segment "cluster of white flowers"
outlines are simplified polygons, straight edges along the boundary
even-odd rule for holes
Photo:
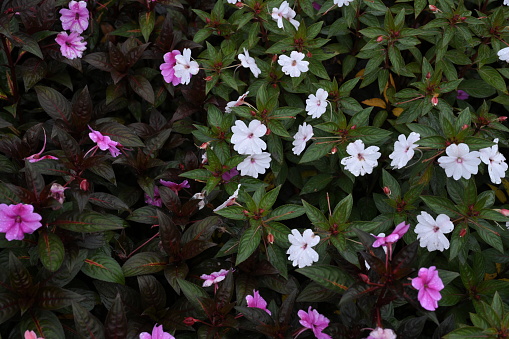
[[[259,174],[265,174],[266,169],[270,167],[270,153],[264,151],[268,145],[259,137],[265,136],[268,128],[258,120],[252,120],[248,127],[242,120],[237,120],[232,128],[233,136],[230,138],[234,148],[239,154],[248,155],[237,167],[237,168],[242,176],[248,175],[257,178]]]
[[[285,19],[289,20],[291,24],[296,28],[294,29],[298,29],[301,23],[294,19],[295,15],[296,17],[296,12],[291,8],[290,7],[288,2],[287,1],[283,1],[279,8],[273,8],[271,15],[273,19],[273,20],[277,21],[277,24],[279,28],[283,28],[284,27],[283,23],[283,19]]]

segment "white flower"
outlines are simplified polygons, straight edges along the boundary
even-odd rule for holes
[[[249,128],[242,120],[236,120],[235,125],[231,129],[234,134],[231,138],[231,143],[234,144],[234,149],[241,154],[260,154],[267,147],[266,143],[259,138],[266,134],[267,130],[266,126],[262,124],[259,120],[252,120],[249,124]]]
[[[376,146],[371,146],[366,149],[364,144],[361,139],[349,144],[346,150],[350,157],[343,158],[341,161],[341,165],[345,165],[345,169],[351,172],[355,176],[363,175],[372,173],[374,167],[378,165],[377,159],[381,157],[381,153],[377,151],[380,149]]]
[[[292,25],[294,25],[295,29],[299,29],[298,28],[300,24],[301,23],[293,19],[296,15],[296,12],[292,9],[290,8],[288,3],[287,1],[283,1],[279,8],[273,8],[271,15],[273,19],[273,20],[277,21],[277,24],[279,28],[283,28],[284,27],[283,22],[283,18],[289,20]]]
[[[394,144],[394,151],[389,156],[390,159],[393,159],[390,166],[394,166],[397,169],[404,167],[414,155],[414,149],[419,145],[416,143],[420,138],[420,134],[413,132],[411,132],[407,139],[404,134],[399,135],[398,140]]]
[[[293,261],[293,266],[297,266],[301,268],[311,265],[319,260],[319,254],[311,247],[318,244],[320,240],[319,236],[314,234],[311,229],[306,229],[301,236],[299,231],[295,229],[292,229],[292,234],[288,234],[288,239],[291,244],[287,252],[289,256],[288,260]]]
[[[441,156],[438,160],[440,167],[444,168],[446,173],[447,177],[453,177],[453,179],[458,180],[462,177],[466,179],[470,178],[472,174],[477,174],[478,170],[478,166],[481,162],[480,158],[480,153],[477,151],[470,152],[468,145],[461,143],[458,145],[452,144],[447,147],[445,151],[448,156]]]
[[[176,77],[181,78],[181,83],[185,85],[190,83],[191,75],[196,75],[199,71],[199,65],[195,60],[191,61],[191,51],[189,48],[185,48],[182,55],[175,55],[176,64],[173,68],[175,73],[174,74]]]
[[[504,0],[503,4],[507,6],[509,6],[509,0]]]
[[[291,143],[295,146],[291,149],[295,155],[300,155],[305,148],[306,146],[306,142],[311,139],[311,138],[314,134],[313,133],[313,127],[305,122],[304,121],[304,125],[299,126],[298,131],[294,136],[294,141]]]
[[[247,91],[247,92],[240,96],[239,97],[236,101],[232,101],[228,102],[225,109],[225,113],[230,113],[232,112],[232,108],[235,107],[245,104],[245,102],[244,100],[249,93],[249,91]]]
[[[368,337],[370,339],[395,339],[398,337],[397,336],[393,330],[387,328],[385,329],[378,327],[371,332],[370,333]]]
[[[278,60],[278,64],[282,66],[282,70],[286,75],[290,75],[290,77],[299,77],[302,72],[307,72],[309,63],[308,61],[302,61],[305,56],[302,52],[292,51],[289,57],[285,55],[280,55]]]
[[[426,212],[422,212],[417,217],[418,224],[416,226],[414,231],[417,235],[417,239],[420,240],[420,247],[427,247],[428,251],[432,251],[437,250],[442,251],[449,248],[449,240],[443,235],[449,233],[454,230],[454,225],[450,220],[449,216],[442,214],[437,215],[436,222],[431,215]]]
[[[213,210],[215,212],[224,208],[230,206],[234,204],[238,196],[239,190],[241,186],[241,184],[238,184],[238,186],[234,193],[224,202]]]
[[[227,0],[227,3],[234,4],[238,3],[237,2],[237,0]]]
[[[348,6],[350,2],[352,2],[355,0],[335,0],[333,1],[338,7],[347,6]]]
[[[310,94],[306,102],[306,110],[307,114],[312,116],[312,118],[318,118],[326,112],[328,92],[321,88],[319,88],[316,93],[316,95]]]
[[[258,177],[258,174],[264,174],[266,170],[270,167],[270,163],[271,159],[270,157],[270,153],[266,152],[262,152],[261,154],[256,154],[250,155],[245,159],[237,166],[237,170],[240,170],[242,176],[248,175],[256,178]]]
[[[241,62],[241,65],[245,68],[249,68],[255,77],[256,78],[258,78],[258,76],[261,72],[260,68],[257,66],[254,58],[250,56],[248,51],[244,48],[244,54],[239,54],[238,57]]]
[[[191,200],[200,200],[198,203],[199,210],[203,209],[205,206],[205,199],[206,197],[204,192],[198,192],[200,193],[195,193],[191,198]]]
[[[498,55],[500,60],[503,61],[509,62],[509,47],[505,47],[497,52],[497,56]],[[509,5],[509,0],[505,0],[504,3],[505,5]],[[508,4],[505,3],[507,2]]]
[[[506,160],[505,156],[498,151],[498,138],[493,141],[497,144],[490,147],[484,148],[479,150],[480,156],[481,161],[488,165],[488,171],[491,181],[495,184],[500,184],[502,178],[505,178],[505,173],[508,169],[508,165],[505,160]]]

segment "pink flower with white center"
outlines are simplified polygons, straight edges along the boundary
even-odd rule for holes
[[[261,72],[261,71],[257,65],[254,58],[250,56],[248,50],[247,51],[245,47],[244,50],[243,48],[244,54],[239,54],[238,57],[241,62],[241,65],[245,68],[249,68],[255,77],[255,78],[259,78],[258,77]]]
[[[208,287],[212,285],[212,284],[216,285],[220,282],[224,280],[226,276],[230,271],[229,270],[221,269],[220,271],[211,273],[210,275],[204,274],[203,274],[199,277],[204,280],[205,280],[202,286],[204,287]]]
[[[397,337],[393,330],[391,329],[385,329],[378,327],[372,331],[366,339],[396,339]]]
[[[335,0],[333,1],[338,7],[347,6],[348,6],[350,2],[352,2],[355,0]]]
[[[270,167],[271,154],[267,152],[263,152],[259,154],[254,154],[250,155],[243,160],[237,167],[238,170],[240,170],[241,176],[251,176],[257,178],[259,174],[264,174],[266,170]]]
[[[235,205],[236,200],[238,197],[239,192],[241,185],[239,183],[237,188],[231,196],[224,202],[213,210],[215,212],[229,206],[232,206],[234,203]]]
[[[414,149],[418,147],[417,141],[420,140],[420,134],[411,131],[407,139],[404,134],[399,135],[398,140],[394,144],[394,150],[389,156],[390,159],[392,159],[391,166],[394,166],[394,168],[399,169],[403,168],[410,160],[414,155]]]
[[[287,1],[283,1],[279,8],[273,8],[271,15],[273,19],[273,20],[277,21],[277,24],[279,28],[284,28],[283,21],[283,19],[286,19],[290,21],[290,22],[297,30],[300,25],[300,22],[299,22],[293,18],[297,15],[295,11],[289,7],[289,3]]]
[[[440,167],[444,168],[447,177],[453,177],[454,180],[458,180],[462,177],[469,180],[472,174],[477,174],[479,164],[481,163],[480,154],[478,151],[474,151],[470,152],[468,145],[461,143],[457,145],[453,144],[449,145],[445,151],[448,156],[441,156],[438,160]]]
[[[60,204],[63,204],[65,198],[64,191],[67,189],[69,189],[69,187],[65,187],[57,183],[53,183],[50,189],[50,195],[53,199],[57,200]]]
[[[189,84],[192,75],[196,75],[199,71],[199,64],[195,61],[191,59],[191,51],[188,47],[183,50],[183,55],[175,55],[176,65],[173,67],[174,71],[174,76],[175,76],[181,79],[181,83],[185,85]]]
[[[187,179],[178,184],[174,182],[170,181],[167,181],[160,179],[160,183],[164,186],[169,188],[178,195],[178,192],[181,190],[185,188],[190,188],[190,186]]]
[[[314,134],[313,133],[313,127],[305,122],[304,123],[304,124],[298,127],[298,131],[294,136],[294,141],[291,143],[295,146],[291,149],[295,155],[299,155],[302,153],[306,146],[306,142],[311,139]]]
[[[37,213],[35,213],[32,205],[19,203],[14,205],[15,204],[8,205],[4,204],[0,204],[0,232],[5,233],[5,237],[8,241],[17,240],[23,240],[25,234],[31,234],[43,225],[39,221],[43,218]]]
[[[301,268],[311,265],[319,260],[319,255],[312,247],[318,244],[321,238],[310,229],[306,229],[301,236],[299,231],[295,229],[292,229],[291,234],[288,234],[288,239],[291,244],[287,252],[289,255],[289,260],[292,261],[292,265]]]
[[[54,156],[48,155],[42,156],[41,158],[41,154],[44,152],[46,145],[46,133],[44,129],[43,128],[44,134],[44,143],[42,148],[41,151],[28,157],[24,158],[24,160],[28,160],[31,164],[32,163],[47,159],[58,160],[58,158]]]
[[[267,302],[262,298],[257,290],[253,290],[253,296],[250,295],[246,296],[247,307],[253,307],[262,309],[270,315],[271,315],[271,311],[267,309]]]
[[[89,12],[85,5],[87,5],[85,1],[69,1],[69,9],[63,8],[59,11],[61,15],[60,19],[62,23],[62,28],[71,32],[75,32],[80,34],[88,28],[89,22]]]
[[[300,319],[299,321],[301,325],[305,327],[305,329],[299,332],[299,334],[308,329],[312,330],[316,338],[321,339],[331,339],[333,338],[329,335],[321,332],[329,325],[330,320],[325,316],[320,314],[310,306],[307,312],[303,310],[298,310],[298,315]]]
[[[249,124],[249,128],[242,120],[236,120],[235,125],[231,128],[233,135],[231,138],[231,143],[235,146],[232,148],[241,154],[260,154],[267,147],[266,143],[259,138],[266,134],[267,130],[266,126],[262,124],[259,120],[252,120]]]
[[[348,145],[346,151],[350,156],[342,159],[341,164],[345,166],[345,169],[351,172],[355,176],[363,175],[367,174],[371,174],[373,170],[378,164],[377,160],[381,155],[379,151],[379,147],[375,146],[371,146],[366,149],[364,144],[361,139],[356,141]]]
[[[26,330],[24,334],[24,339],[45,339],[41,337],[38,337],[36,333],[34,331]]]
[[[440,291],[444,288],[444,284],[439,276],[435,266],[431,266],[430,268],[420,268],[418,273],[418,277],[412,279],[412,285],[415,289],[419,290],[418,295],[418,299],[422,307],[427,310],[432,311],[436,310],[438,307],[438,302],[441,298]]]
[[[308,68],[309,62],[303,60],[305,56],[302,52],[292,51],[289,57],[285,55],[280,55],[278,59],[278,64],[282,66],[282,70],[286,75],[290,75],[290,77],[299,77],[302,72],[306,72],[310,69]]]
[[[139,338],[140,339],[175,339],[175,337],[168,333],[163,331],[163,325],[161,325],[157,326],[157,324],[153,326],[152,334],[145,332],[140,333]]]
[[[146,203],[153,206],[162,207],[162,200],[160,196],[159,189],[157,186],[154,186],[154,191],[152,199],[148,194],[144,193],[145,203]]]
[[[237,107],[247,103],[244,100],[250,92],[248,90],[247,92],[240,96],[239,97],[236,101],[232,101],[228,102],[225,109],[225,113],[231,113],[233,107]]]
[[[429,214],[423,211],[417,218],[418,223],[414,230],[417,235],[417,239],[420,240],[420,247],[427,247],[429,252],[437,250],[442,251],[449,248],[449,240],[443,235],[453,231],[454,225],[450,220],[449,216],[443,214],[439,214],[436,220]]]
[[[175,72],[174,67],[176,64],[176,56],[181,54],[179,50],[174,50],[165,54],[164,54],[163,58],[165,62],[160,65],[161,73],[166,83],[171,83],[175,86],[181,83],[181,79],[179,77],[175,76]]]
[[[498,139],[494,139],[495,145],[485,148],[479,150],[480,156],[481,161],[488,165],[488,171],[491,181],[495,184],[499,184],[502,182],[502,178],[505,178],[505,174],[508,168],[505,156],[501,154],[498,150]]]
[[[403,236],[408,230],[410,226],[410,224],[405,224],[407,223],[403,222],[399,224],[398,224],[394,230],[390,235],[386,236],[384,235],[380,236],[375,236],[376,240],[372,245],[372,246],[376,248],[382,246],[386,246],[389,244],[395,243],[396,242],[403,237]]]
[[[316,93],[316,95],[310,94],[306,102],[306,109],[307,114],[312,116],[312,118],[318,118],[325,113],[327,105],[328,92],[321,88],[319,88]]]
[[[97,144],[97,145],[87,152],[87,154],[94,149],[96,150],[98,148],[104,151],[108,149],[112,157],[116,157],[120,154],[120,150],[116,146],[123,147],[119,142],[114,141],[108,136],[104,136],[101,132],[93,130],[90,126],[88,126],[91,131],[89,134],[90,139]]]
[[[62,32],[57,35],[55,40],[60,46],[60,50],[62,55],[67,58],[72,60],[73,59],[82,57],[83,53],[86,49],[87,42],[82,40],[84,38],[77,33],[73,31],[69,36],[66,32]]]

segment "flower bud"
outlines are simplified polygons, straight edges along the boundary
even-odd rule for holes
[[[192,317],[186,317],[183,321],[184,324],[188,326],[190,326],[195,325],[193,324],[197,322],[197,321],[198,320]]]
[[[273,63],[277,61],[278,57],[277,53],[276,55],[275,53],[272,57],[272,61]]]
[[[337,147],[333,147],[331,150],[331,153],[329,154],[335,154],[337,151],[338,150]]]
[[[461,129],[464,130],[468,129],[469,126],[466,124],[464,124]]]
[[[273,244],[275,239],[273,234],[271,233],[270,232],[267,236],[267,241],[271,244]]]
[[[245,5],[243,3],[239,1],[240,2],[238,2],[234,5],[238,8],[241,8]]]
[[[308,51],[306,54],[307,57],[310,58],[313,56],[312,53]]]
[[[353,125],[349,128],[352,130],[356,129],[356,125]]]
[[[360,273],[358,275],[362,280],[363,282],[368,283],[369,283],[369,277],[367,275]]]
[[[496,211],[500,213],[504,216],[508,217],[509,215],[509,210],[507,209],[493,209]]]
[[[266,135],[270,135],[271,134],[271,130],[268,128],[267,127]]]
[[[464,237],[466,235],[467,231],[464,227],[463,229],[460,230],[459,237]]]
[[[383,190],[384,194],[385,194],[389,197],[391,194],[392,193],[389,187],[385,186],[384,188],[383,186]]]
[[[90,185],[88,181],[85,179],[83,179],[80,183],[80,189],[84,191],[88,191],[90,189]]]
[[[211,76],[207,76],[207,78],[206,76],[204,80],[206,81],[210,81],[214,78]]]
[[[383,36],[378,36],[376,40],[376,41],[380,43],[381,42],[385,39],[384,38]]]
[[[437,7],[433,5],[429,5],[429,9],[434,13],[437,13],[442,11]]]
[[[431,98],[431,103],[434,105],[432,106],[437,106],[438,104],[438,97],[435,97],[435,96]]]
[[[429,71],[426,75],[426,79],[430,79],[431,78],[431,74]]]
[[[206,142],[202,143],[198,148],[201,149],[207,149],[207,148],[210,143],[211,142]]]
[[[207,24],[208,24],[212,21],[208,18],[205,19],[207,20],[205,20]]]
[[[498,119],[499,122],[503,122],[503,121],[507,120],[507,116],[500,116]]]

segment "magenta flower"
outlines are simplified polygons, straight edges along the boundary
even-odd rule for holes
[[[262,298],[257,290],[253,290],[253,296],[250,295],[246,296],[247,306],[248,307],[253,307],[262,309],[270,315],[271,315],[271,311],[267,309],[267,302]]]
[[[418,299],[424,309],[431,311],[434,311],[438,306],[438,302],[441,298],[440,290],[444,289],[444,284],[439,276],[435,266],[431,266],[429,269],[425,268],[420,268],[418,273],[418,277],[412,279],[412,286],[418,290]]]
[[[32,205],[25,204],[19,203],[21,204],[12,205],[0,204],[0,232],[5,233],[5,236],[8,241],[17,240],[23,240],[25,234],[31,234],[43,225],[39,222],[42,218],[39,214],[33,212],[34,209]]]
[[[81,58],[83,53],[86,49],[87,42],[83,41],[83,37],[77,33],[73,31],[69,36],[66,32],[62,32],[57,35],[55,40],[60,46],[60,50],[63,56],[69,59]]]
[[[44,129],[43,128],[44,134],[44,143],[42,148],[41,151],[28,157],[24,158],[24,160],[28,160],[31,163],[37,162],[42,160],[49,159],[58,160],[58,158],[54,156],[48,155],[42,156],[41,158],[41,154],[44,152],[46,144],[46,133]]]
[[[314,1],[312,3],[313,8],[318,11],[321,9],[322,5],[321,5],[318,3]]]
[[[410,224],[405,224],[407,223],[403,222],[399,224],[398,224],[394,230],[390,235],[386,236],[382,235],[383,236],[375,236],[376,240],[373,244],[372,246],[376,248],[382,246],[386,246],[389,244],[395,243],[398,240],[402,238],[404,234],[409,230]]]
[[[162,201],[160,196],[158,187],[156,186],[154,186],[154,191],[153,198],[152,198],[147,194],[145,192],[145,203],[155,206],[160,207],[162,207]]]
[[[234,177],[240,174],[236,167],[235,167],[230,170],[222,174],[222,179],[227,183]]]
[[[204,287],[208,287],[212,285],[213,284],[215,285],[225,279],[226,276],[229,272],[229,270],[222,269],[218,272],[214,272],[209,275],[203,274],[199,277],[204,280],[205,280],[202,286]]]
[[[38,337],[36,333],[34,331],[26,330],[24,334],[24,339],[45,339],[41,337]]]
[[[88,126],[91,131],[89,134],[90,139],[97,144],[97,145],[88,151],[87,154],[93,150],[95,151],[98,148],[104,151],[108,150],[113,157],[117,157],[120,153],[120,150],[116,147],[118,146],[122,147],[122,145],[115,141],[111,140],[111,138],[103,135],[98,131],[93,130],[90,126]]]
[[[67,30],[80,34],[88,28],[89,22],[89,12],[86,7],[86,1],[80,1],[78,2],[73,0],[69,2],[69,9],[62,8],[59,12],[61,15],[60,19],[62,23],[62,29]]]
[[[457,94],[456,98],[460,100],[465,100],[469,98],[469,94],[462,90],[457,90]]]
[[[330,320],[324,316],[320,314],[310,306],[307,312],[303,310],[298,310],[298,315],[300,318],[300,324],[305,327],[299,334],[308,329],[312,330],[316,338],[321,339],[333,339],[329,335],[321,332],[328,326]]]
[[[139,338],[140,339],[175,339],[175,337],[168,333],[163,331],[163,325],[156,326],[158,325],[156,324],[153,329],[151,334],[147,333],[149,332],[144,332],[140,333]]]
[[[171,181],[167,181],[160,179],[160,183],[164,186],[168,187],[178,195],[178,192],[183,189],[186,188],[190,188],[190,186],[188,182],[188,180],[185,180],[179,184],[176,183]]]
[[[182,54],[179,50],[174,50],[167,53],[163,56],[165,62],[160,65],[161,73],[166,83],[171,83],[175,86],[181,83],[181,78],[175,76],[175,72],[173,68],[176,64],[175,56]]]
[[[50,189],[50,196],[56,200],[61,204],[63,204],[65,198],[64,191],[67,189],[69,189],[69,187],[64,187],[61,185],[57,183],[53,183]]]

